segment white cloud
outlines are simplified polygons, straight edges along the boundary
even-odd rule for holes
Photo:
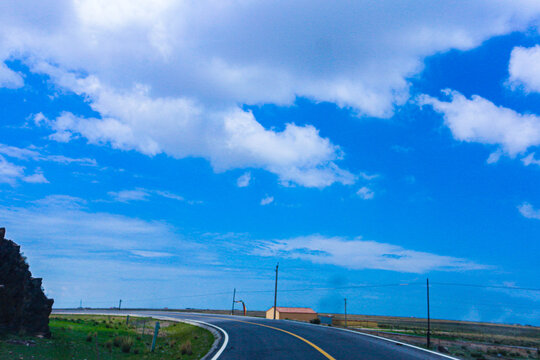
[[[246,172],[237,179],[237,186],[240,187],[245,187],[249,186],[251,179],[251,172]]]
[[[0,183],[7,183],[13,186],[17,183],[18,179],[28,183],[49,183],[49,182],[38,167],[35,171],[34,174],[28,175],[25,174],[25,167],[19,166],[12,163],[8,161],[0,154]]]
[[[497,149],[497,150],[491,153],[488,157],[486,161],[486,163],[491,164],[497,163],[500,159],[503,154],[504,156],[504,153],[499,149]]]
[[[170,199],[176,200],[179,201],[185,201],[185,198],[182,196],[166,191],[154,190],[153,192],[157,195]]]
[[[339,168],[334,162],[342,157],[341,150],[327,139],[321,138],[314,127],[287,124],[281,133],[264,129],[255,119],[252,113],[237,108],[218,113],[207,113],[192,102],[181,99],[151,99],[146,88],[137,88],[134,93],[119,94],[102,87],[101,83],[91,78],[77,79],[71,74],[60,73],[58,82],[69,86],[76,91],[93,99],[92,107],[106,117],[101,119],[93,118],[84,118],[65,112],[55,119],[39,122],[48,125],[55,131],[51,138],[57,141],[69,141],[80,136],[85,137],[92,144],[108,144],[119,149],[134,149],[148,155],[164,153],[177,158],[200,156],[209,159],[216,171],[223,171],[235,168],[258,167],[277,174],[282,184],[291,182],[310,187],[325,187],[337,181],[348,185],[356,180],[352,174]],[[160,126],[154,126],[156,117],[160,119]]]
[[[260,247],[256,252],[257,255],[266,256],[277,256],[304,260],[320,264],[329,264],[354,269],[369,269],[386,270],[410,273],[425,273],[431,271],[463,271],[487,269],[488,266],[478,264],[464,259],[405,249],[395,245],[358,239],[350,240],[339,237],[326,237],[319,235],[312,235],[281,240],[269,241],[262,241]]]
[[[530,219],[536,219],[540,220],[540,210],[536,210],[530,203],[525,202],[518,206],[518,209],[523,216]]]
[[[24,86],[24,81],[21,75],[14,71],[8,68],[4,63],[0,62],[0,88],[8,88],[15,89]],[[1,56],[0,61],[2,61]]]
[[[540,92],[540,45],[535,46],[530,48],[516,47],[512,50],[509,66],[509,78],[510,84],[514,87],[523,87],[526,92]]]
[[[357,195],[363,199],[366,200],[373,199],[375,194],[374,191],[369,188],[365,186],[363,187],[362,187],[357,191]]]
[[[50,208],[50,209],[54,208],[69,209],[79,209],[83,208],[87,201],[80,198],[67,195],[56,194],[54,195],[50,195],[44,198],[36,200],[33,203],[41,207]]]
[[[60,253],[64,250],[96,251],[128,250],[153,251],[159,247],[172,246],[179,238],[168,224],[156,221],[149,221],[108,213],[92,213],[84,208],[86,201],[78,198],[64,195],[53,195],[35,202],[30,206],[24,208],[14,207],[0,207],[0,223],[7,228],[14,238],[31,243],[32,247],[46,253]]]
[[[267,196],[265,197],[260,201],[260,205],[264,206],[270,204],[274,201],[274,197],[272,196]]]
[[[20,148],[3,144],[0,144],[0,154],[10,157],[25,160],[30,158],[34,159],[38,158],[42,155],[34,149],[28,149]]]
[[[146,189],[142,188],[139,188],[131,190],[123,190],[115,192],[114,191],[108,192],[108,195],[112,197],[116,201],[122,202],[139,201],[148,201],[151,195],[155,195],[169,199],[180,201],[186,201],[185,197],[167,191]],[[201,202],[189,200],[188,203],[192,204]]]
[[[350,2],[344,1],[219,1],[204,0],[195,2],[164,0],[151,2],[86,0],[28,2],[5,2],[0,4],[0,60],[18,59],[30,64],[33,71],[51,74],[53,83],[84,96],[100,117],[87,119],[67,113],[49,123],[56,129],[51,138],[63,142],[82,136],[92,143],[107,144],[120,149],[134,149],[149,155],[164,153],[177,158],[196,156],[208,159],[217,171],[253,167],[275,173],[284,184],[291,182],[305,186],[324,187],[336,182],[353,183],[354,177],[336,164],[342,153],[311,126],[287,125],[282,133],[264,129],[251,114],[240,109],[237,105],[271,103],[290,106],[299,95],[318,101],[330,101],[361,114],[383,117],[391,116],[395,105],[404,103],[409,97],[409,77],[422,71],[424,57],[450,49],[470,49],[493,36],[526,29],[540,12],[540,4],[536,0],[456,2],[434,5],[430,0],[413,1],[397,7],[392,0]],[[75,80],[66,82],[43,64],[54,64],[64,73],[76,72]],[[20,86],[22,82],[5,67],[4,77],[15,77],[10,82]]]
[[[538,160],[535,158],[535,154],[536,153],[532,152],[525,157],[521,159],[521,160],[525,166],[528,166],[532,164],[535,165],[540,165],[540,160]]]
[[[4,157],[0,155],[0,182],[6,182],[4,183],[14,184],[17,179],[24,177],[24,168],[11,163],[7,161]]]
[[[449,101],[442,101],[426,95],[420,97],[418,102],[422,105],[431,105],[435,111],[443,114],[445,123],[450,129],[454,137],[458,140],[468,142],[476,142],[486,144],[497,145],[504,154],[513,157],[524,152],[530,147],[540,145],[540,117],[530,114],[520,114],[513,110],[496,105],[480,96],[474,95],[468,99],[456,91],[444,90],[449,97]],[[499,153],[495,152],[488,160],[492,162],[498,159]]]
[[[144,190],[121,190],[123,191],[113,192],[109,192],[108,194],[112,197],[113,197],[115,201],[121,202],[138,201],[147,201],[150,194]]]
[[[29,183],[49,183],[49,182],[45,177],[42,172],[38,169],[35,173],[31,175],[25,176],[22,179],[23,181]]]
[[[540,5],[533,0],[467,2],[434,5],[428,0],[411,2],[396,8],[394,0],[378,1],[376,6],[366,1],[351,2],[337,1],[331,4],[321,1],[271,1],[245,2],[223,1],[218,5],[209,0],[192,3],[164,0],[152,3],[123,1],[111,3],[99,0],[65,1],[45,1],[39,6],[16,3],[4,4],[1,9],[4,39],[3,44],[5,57],[28,53],[70,69],[82,69],[118,87],[128,88],[134,82],[147,83],[160,96],[180,95],[190,98],[202,99],[205,103],[256,103],[267,102],[289,105],[297,94],[352,107],[370,115],[385,116],[392,112],[393,104],[405,100],[409,91],[406,77],[419,71],[422,66],[422,57],[452,48],[470,49],[489,37],[524,29],[539,13]],[[49,12],[46,20],[41,17],[46,8]]]
[[[46,161],[54,162],[64,164],[72,164],[74,163],[82,165],[93,166],[97,166],[96,160],[89,158],[73,158],[67,157],[63,155],[56,155],[44,154],[40,153],[37,149],[33,148],[21,148],[4,144],[0,144],[0,154],[13,158],[23,160]]]
[[[377,178],[381,175],[377,174],[369,174],[365,172],[362,172],[359,174],[362,179],[367,180],[372,180]]]
[[[133,250],[132,249],[131,253],[138,256],[148,258],[159,258],[170,257],[174,256],[173,254],[164,252],[149,251]]]

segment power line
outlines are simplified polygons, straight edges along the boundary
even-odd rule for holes
[[[417,282],[408,282],[406,283],[371,284],[369,284],[329,287],[314,287],[291,289],[284,289],[279,291],[289,293],[294,292],[317,291],[342,290],[355,289],[364,289],[377,288],[394,287],[413,286],[424,285],[423,283]],[[448,286],[455,286],[481,288],[487,289],[486,288],[510,290],[529,291],[540,292],[540,288],[534,288],[510,286],[498,285],[486,285],[463,283],[430,282],[431,285]],[[170,300],[180,298],[191,298],[212,296],[221,295],[230,295],[229,291],[225,292],[219,292],[199,294],[188,294],[157,298],[147,298],[123,299],[122,302],[136,302],[149,301]],[[275,288],[274,290],[253,290],[237,291],[237,293],[249,294],[264,293],[270,293],[275,292]],[[96,303],[100,304],[105,303],[111,303],[111,301],[91,301],[87,300],[86,303]]]
[[[392,287],[403,286],[416,285],[420,285],[420,283],[394,283],[390,284],[384,284],[362,285],[357,285],[334,287],[313,287],[309,288],[289,289],[280,290],[280,292],[295,292],[312,291],[331,290],[350,289],[371,288]],[[273,292],[273,290],[248,290],[244,291],[238,291],[244,293],[264,293]]]
[[[540,288],[534,288],[518,287],[514,286],[494,285],[483,285],[477,284],[457,283],[432,282],[432,284],[438,285],[449,286],[458,286],[467,287],[486,288],[504,289],[513,290],[535,291],[536,291],[540,292]]]

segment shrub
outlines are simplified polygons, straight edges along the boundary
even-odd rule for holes
[[[121,348],[122,352],[127,353],[129,353],[133,344],[133,339],[129,337],[126,336],[121,338]]]
[[[134,349],[133,353],[135,354],[139,354],[139,349]]]
[[[105,342],[104,346],[110,351],[112,351],[113,343],[113,341],[109,339],[109,340]]]
[[[120,338],[122,337],[116,336],[113,341],[113,345],[116,347],[120,347],[122,339]]]
[[[310,320],[310,323],[315,324],[319,324],[321,323],[319,318],[315,318],[315,319]]]
[[[94,336],[93,333],[88,333],[86,337],[86,341],[88,342],[92,342],[93,336]]]
[[[181,346],[181,353],[184,354],[190,355],[193,353],[192,350],[192,346],[190,340],[186,340]]]

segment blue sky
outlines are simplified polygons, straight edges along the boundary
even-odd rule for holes
[[[35,276],[43,277],[45,289],[58,306],[115,306],[121,297],[125,306],[229,308],[233,287],[249,308],[265,310],[273,304],[274,265],[280,261],[279,305],[312,307],[321,312],[341,312],[344,296],[352,313],[409,316],[425,316],[425,279],[432,281],[432,317],[540,325],[540,292],[526,289],[539,289],[540,183],[540,5],[535,1],[478,1],[434,6],[430,1],[408,2],[399,7],[391,1],[326,4],[318,1],[221,3],[162,1],[149,6],[144,2],[63,1],[33,3],[3,2],[0,10],[0,226],[7,227],[7,237],[20,243]],[[448,284],[473,284],[487,287],[452,286]]]

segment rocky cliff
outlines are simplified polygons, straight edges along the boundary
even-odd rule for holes
[[[21,254],[19,245],[5,238],[5,229],[0,227],[0,332],[50,336],[48,322],[54,300],[47,298],[42,290],[42,278],[33,278],[25,257]]]

